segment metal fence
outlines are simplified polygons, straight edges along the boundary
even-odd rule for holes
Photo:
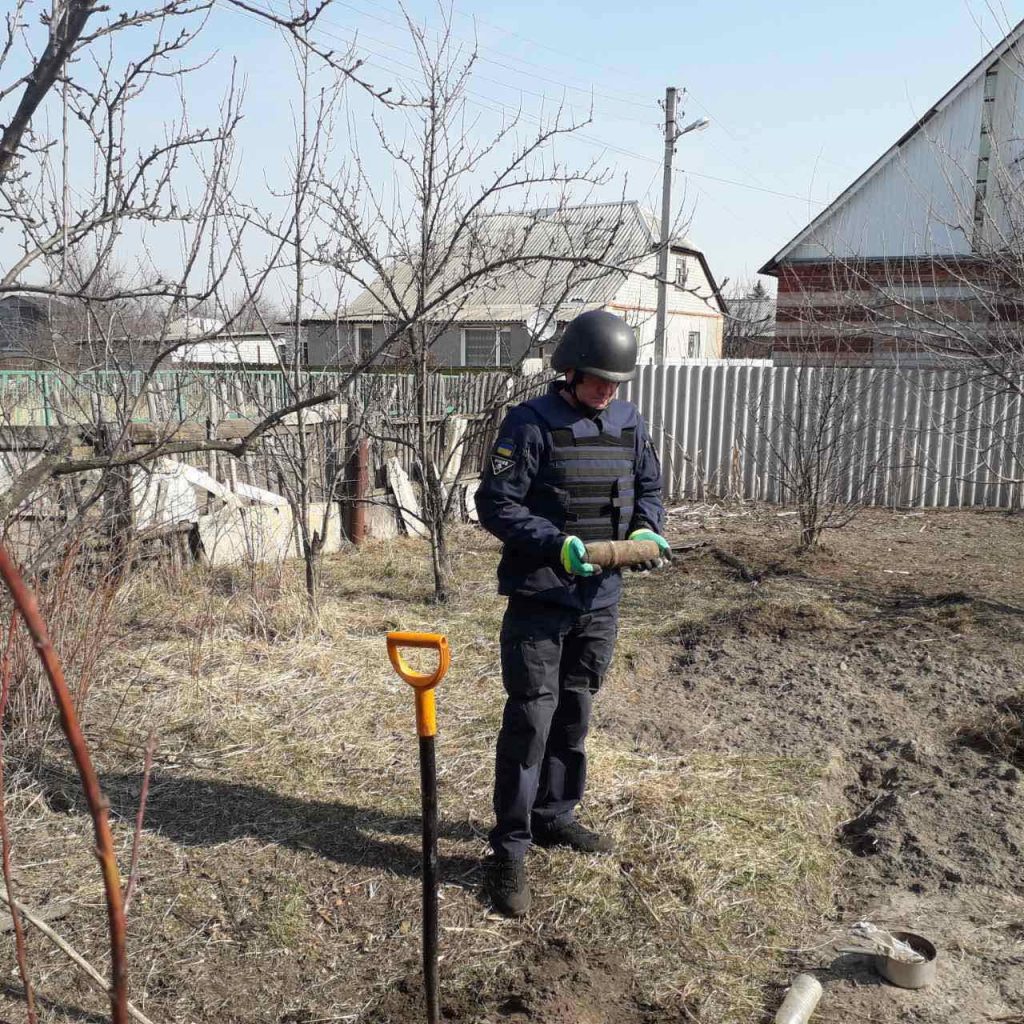
[[[637,403],[646,418],[662,462],[666,497],[673,501],[731,497],[782,502],[790,500],[781,466],[804,432],[818,425],[843,446],[843,492],[873,505],[909,507],[1015,507],[1020,504],[1024,471],[1024,375],[1008,376],[1001,381],[977,379],[962,371],[776,366],[753,360],[727,363],[644,366],[622,395]],[[260,417],[300,397],[335,391],[346,379],[339,373],[307,373],[296,383],[278,371],[222,370],[165,370],[146,380],[142,374],[96,373],[74,375],[39,371],[0,371],[0,418],[4,424],[46,426],[131,420],[165,423]],[[428,412],[434,423],[453,415],[497,422],[501,408],[537,393],[549,377],[521,378],[502,373],[437,374],[429,382]],[[408,373],[367,373],[344,385],[344,396],[357,407],[382,411],[391,422],[416,415],[415,381]],[[843,393],[832,423],[814,423],[814,398],[838,381]],[[479,460],[485,437],[473,434],[473,457],[463,462],[466,470]]]
[[[843,496],[882,506],[917,507],[1015,507],[1021,503],[1021,482],[1024,478],[1024,375],[982,380],[962,371],[825,368],[744,365],[643,367],[623,395],[638,404],[647,421],[662,462],[667,499],[696,500],[725,496],[780,502],[791,500],[780,463],[793,455],[798,438],[818,428],[845,446],[837,485]],[[815,420],[815,409],[823,391],[839,392],[831,422]]]
[[[296,378],[276,370],[201,370],[177,369],[147,375],[139,371],[96,371],[76,373],[26,370],[0,370],[0,420],[4,425],[54,427],[59,425],[136,422],[168,423],[246,418],[256,419],[301,399],[341,390],[345,399],[371,405],[393,416],[411,415],[415,409],[415,381],[410,373],[366,373],[346,382],[345,372],[306,372]],[[428,380],[428,408],[430,415],[482,412],[513,391],[508,374],[437,374]]]

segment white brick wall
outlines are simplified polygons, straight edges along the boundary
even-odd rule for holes
[[[669,273],[674,279],[677,259],[686,260],[686,288],[669,287],[667,299],[668,318],[666,328],[666,361],[673,362],[693,356],[705,358],[720,358],[722,349],[723,318],[714,299],[705,304],[702,297],[711,298],[712,288],[697,257],[672,253],[669,262]],[[657,296],[657,286],[653,278],[657,271],[657,253],[637,265],[636,272],[629,275],[616,293],[608,308],[626,317],[637,332],[640,349],[640,363],[653,362]],[[699,335],[699,349],[692,354],[689,349],[690,334]]]
[[[196,363],[200,364],[223,365],[245,364],[250,365],[264,365],[274,367],[279,365],[275,343],[279,346],[284,345],[284,339],[271,339],[265,336],[257,338],[214,339],[183,347],[172,354],[171,362],[175,364]]]

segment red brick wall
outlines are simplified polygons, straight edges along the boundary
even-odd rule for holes
[[[777,271],[779,293],[826,291],[846,291],[859,292],[870,291],[881,285],[903,285],[923,287],[989,281],[993,278],[993,268],[985,261],[962,259],[936,260],[916,259],[830,262],[831,261],[782,264]]]
[[[975,259],[941,260],[906,259],[881,261],[801,262],[781,265],[777,270],[779,306],[776,313],[775,353],[819,353],[855,362],[869,356],[885,358],[895,353],[921,352],[927,347],[906,336],[912,333],[914,320],[924,321],[932,332],[936,324],[988,324],[994,321],[1013,322],[1024,320],[1024,301],[1017,301],[1022,287],[1012,287],[1012,269]],[[905,302],[887,300],[886,289],[897,292],[903,288],[923,289],[924,293]],[[927,295],[928,288],[967,286],[967,296]],[[814,298],[829,293],[827,304],[814,304]],[[1002,290],[1017,293],[1007,301],[999,297]]]

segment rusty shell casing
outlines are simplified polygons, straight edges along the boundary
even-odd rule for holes
[[[659,546],[654,541],[627,541],[614,541],[594,542],[586,545],[586,557],[587,561],[602,568],[615,568],[640,564],[662,558]]]

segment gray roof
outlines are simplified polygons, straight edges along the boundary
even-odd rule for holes
[[[817,214],[809,223],[757,271],[761,274],[778,276],[780,266],[790,260],[790,254],[816,230],[846,204],[877,175],[897,160],[904,146],[936,116],[950,107],[954,100],[973,84],[979,82],[997,62],[1006,65],[1011,81],[1016,81],[1019,75],[1019,57],[1011,63],[1007,56],[1024,36],[1024,21],[1021,21],[930,108],[854,181]],[[961,172],[948,149],[944,151],[941,144],[930,141],[929,146],[937,145],[937,153],[950,165],[943,170],[943,182],[948,183],[950,176],[957,177]],[[922,201],[932,202],[919,183],[911,192]],[[932,135],[933,140],[945,138],[940,131]],[[1010,118],[1014,123],[1019,116],[1019,108]],[[895,176],[901,180],[906,170]],[[1016,152],[1017,139],[1013,138],[1013,145]],[[1011,94],[1015,98],[1018,94],[1015,89]]]
[[[775,335],[776,301],[775,296],[767,295],[757,297],[747,295],[739,297],[730,297],[728,301],[729,307],[726,320],[731,321],[736,329],[764,336]]]
[[[632,201],[483,216],[467,233],[427,298],[438,298],[451,282],[456,282],[484,262],[496,267],[477,278],[469,288],[455,291],[430,312],[429,320],[443,322],[519,322],[538,308],[556,308],[557,319],[568,319],[582,311],[600,307],[611,301],[629,270],[657,247],[658,232],[655,217]],[[375,282],[336,315],[303,317],[303,321],[375,321],[396,319],[401,305],[411,309],[414,299],[411,267],[399,264],[393,279],[400,304]],[[687,239],[672,239],[673,248],[696,252]]]

